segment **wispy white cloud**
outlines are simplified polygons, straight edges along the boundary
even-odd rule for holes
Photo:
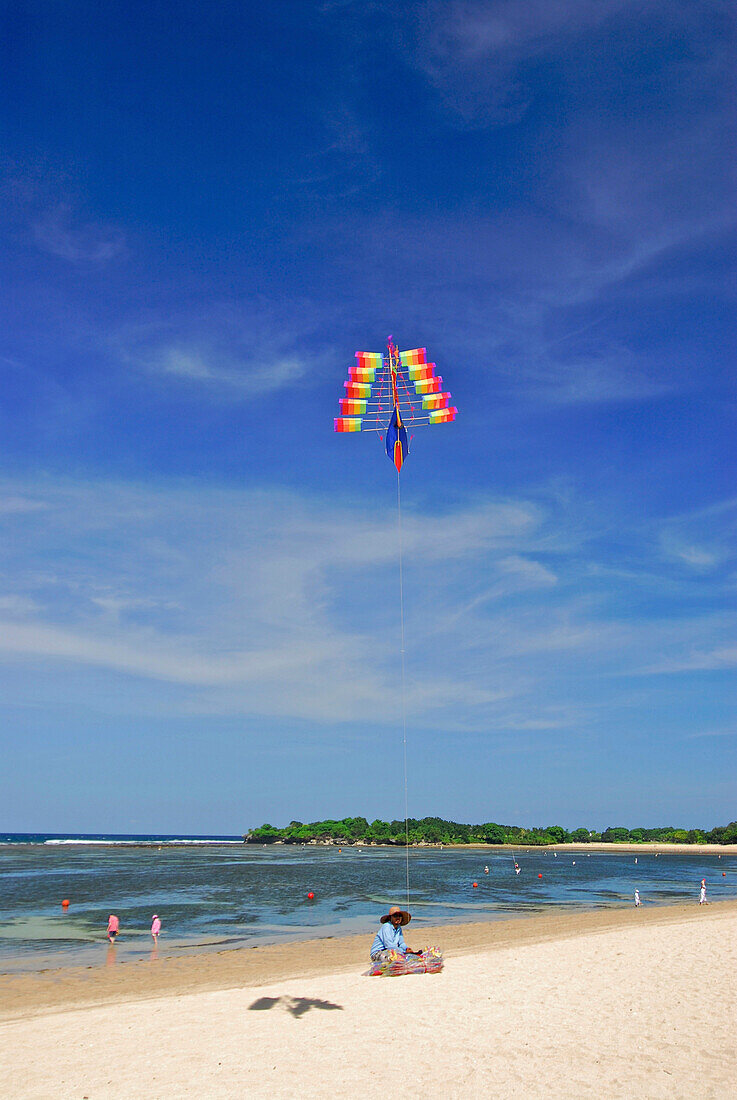
[[[507,584],[502,579],[498,591],[503,592],[521,591],[554,586],[559,582],[554,572],[539,562],[519,555],[513,555],[499,561],[499,569]]]
[[[181,639],[177,645],[170,640],[164,647],[162,634],[154,630],[138,631],[129,629],[126,640],[106,639],[98,629],[89,633],[75,632],[49,626],[20,624],[7,621],[0,624],[0,650],[16,656],[31,656],[54,659],[95,666],[99,665],[124,673],[198,686],[239,683],[244,686],[267,677],[295,675],[300,671],[321,664],[328,654],[312,640],[307,644],[290,646],[286,642],[277,649],[260,648],[251,652],[202,654]]]
[[[0,515],[4,515],[35,512],[46,507],[46,503],[41,499],[13,494],[4,496],[0,495]]]
[[[0,188],[0,198],[4,202],[1,216],[3,223],[14,225],[20,239],[26,239],[43,252],[78,266],[98,267],[126,254],[128,250],[125,233],[122,228],[88,216],[85,211],[85,204],[68,181],[60,181],[30,171],[8,172]]]
[[[684,740],[689,740],[705,738],[717,738],[726,737],[730,738],[737,737],[737,725],[730,728],[720,729],[713,729],[713,728],[702,730],[688,734],[684,738]]]
[[[665,554],[697,570],[702,571],[708,570],[726,560],[724,553],[693,543],[686,543],[674,538],[670,533],[666,533],[663,537],[662,543]]]
[[[664,660],[647,666],[644,670],[646,674],[675,674],[693,672],[702,672],[728,670],[737,667],[737,646],[728,645],[711,649],[692,648],[692,651],[682,656],[675,655],[669,660]]]
[[[149,610],[177,609],[179,605],[173,601],[163,601],[145,597],[133,597],[110,590],[103,590],[99,595],[89,594],[91,603],[109,615],[112,619],[118,620],[126,614]]]
[[[443,104],[456,120],[468,127],[485,127],[518,122],[530,105],[532,94],[526,83],[524,67],[544,59],[566,57],[581,42],[603,32],[629,5],[623,0],[534,0],[524,4],[510,0],[454,0],[429,4],[419,19],[419,34],[415,57],[416,64],[428,78]]]
[[[32,224],[32,233],[37,246],[45,252],[75,264],[87,264],[102,265],[126,252],[125,237],[121,230],[78,220],[70,204],[64,203],[42,213]]]
[[[347,241],[352,255],[341,259],[358,291],[382,308],[398,308],[421,332],[434,333],[438,311],[455,320],[454,348],[476,361],[483,360],[507,394],[543,404],[578,405],[646,401],[703,385],[702,365],[656,324],[660,346],[653,345],[646,313],[676,296],[695,299],[724,295],[725,287],[709,266],[693,262],[734,228],[733,110],[727,94],[736,23],[725,4],[693,5],[652,0],[634,10],[621,0],[535,0],[527,5],[505,0],[466,0],[412,7],[414,32],[399,37],[397,50],[432,82],[450,117],[490,132],[478,136],[480,186],[447,190],[435,213],[423,207],[359,218],[341,215],[340,224],[317,224],[314,232],[329,241]],[[493,178],[494,126],[520,118],[530,102],[534,123],[519,132],[519,188],[506,190],[506,169]],[[382,284],[378,291],[370,273],[381,268]],[[488,174],[489,199],[482,184]]]
[[[26,597],[12,594],[8,595],[0,596],[0,616],[6,615],[22,617],[27,617],[34,614],[39,609],[39,605],[33,600]]]
[[[382,176],[382,165],[374,153],[365,122],[347,102],[331,100],[329,106],[324,107],[319,119],[323,137],[316,142],[316,146],[300,165],[300,170],[291,182],[292,188],[299,189],[302,199],[308,196],[322,205],[327,198],[343,200],[372,186]]]
[[[628,5],[623,0],[531,0],[523,5],[510,0],[454,0],[450,3],[433,3],[426,8],[420,21],[420,38],[416,59],[449,108],[467,125],[503,124],[517,121],[528,107],[529,95],[518,73],[519,64],[559,52],[562,47],[596,33]]]
[[[175,381],[213,399],[241,396],[263,397],[304,382],[316,369],[320,356],[311,343],[309,352],[305,350],[305,337],[314,321],[305,306],[293,302],[293,318],[286,324],[269,305],[263,304],[261,309],[236,310],[226,304],[214,302],[205,308],[184,314],[175,310],[160,317],[150,315],[138,321],[131,320],[103,339],[104,347],[128,370],[149,381]]]
[[[686,567],[698,575],[722,571],[726,567],[737,562],[737,550],[734,545],[737,534],[737,501],[731,499],[717,502],[709,506],[696,509],[692,512],[673,517],[662,523],[658,534],[661,548],[664,558]]]
[[[617,403],[648,400],[671,392],[679,385],[675,379],[653,371],[652,366],[639,362],[630,349],[617,345],[599,349],[584,357],[576,351],[557,346],[549,347],[544,338],[536,338],[534,332],[528,332],[523,338],[527,346],[527,353],[521,369],[523,374],[526,392],[540,401],[556,405],[579,405]]]
[[[65,691],[74,683],[74,671],[97,670],[135,683],[166,683],[179,697],[168,704],[183,714],[234,714],[319,721],[394,721],[398,704],[397,623],[392,581],[396,566],[396,529],[392,520],[366,519],[366,503],[320,499],[283,491],[228,491],[214,487],[146,487],[119,483],[50,483],[0,485],[5,498],[39,500],[44,508],[6,513],[0,572],[16,595],[0,600],[0,665],[37,667],[47,677],[64,668]],[[416,723],[455,730],[553,730],[616,705],[619,680],[662,676],[663,672],[733,667],[735,659],[729,615],[683,612],[675,619],[650,591],[650,610],[632,613],[633,576],[658,562],[648,555],[649,532],[637,533],[643,560],[618,577],[595,568],[602,530],[580,524],[549,492],[545,501],[482,499],[439,514],[408,511],[405,524],[408,659],[407,696]]]
[[[625,0],[531,0],[523,5],[511,0],[440,0],[419,7],[413,56],[416,66],[426,74],[448,109],[465,125],[486,126],[518,121],[534,99],[534,77],[541,62],[565,73],[574,85],[579,73],[588,80],[591,58],[596,59],[598,86],[589,86],[589,95],[608,94],[607,78],[612,71],[618,78],[621,91],[624,72],[630,82],[637,79],[636,66],[627,64],[646,51],[661,64],[661,80],[683,85],[702,78],[706,84],[716,65],[727,72],[731,35],[735,30],[734,12],[720,0],[710,0],[699,8],[679,0],[646,0],[635,9]],[[680,43],[679,51],[660,51],[664,43]],[[717,81],[711,81],[711,93],[720,87]],[[617,105],[606,102],[607,112]]]
[[[176,345],[155,351],[149,360],[150,368],[155,372],[170,375],[208,387],[212,386],[246,393],[252,396],[261,396],[281,389],[292,384],[305,376],[309,368],[307,361],[296,356],[287,356],[264,362],[260,359],[238,361],[222,352],[192,348]]]
[[[474,0],[455,0],[448,4],[437,4],[432,9],[432,21],[439,51],[447,53],[453,63],[465,60],[472,65],[499,57],[517,58],[557,51],[563,41],[590,35],[592,30],[627,8],[627,0],[532,0],[523,7],[511,0],[495,0],[485,3]]]
[[[438,308],[454,321],[453,349],[459,360],[486,364],[494,385],[507,396],[548,405],[586,405],[646,401],[701,385],[703,377],[681,348],[671,347],[666,333],[662,346],[643,349],[632,322],[647,315],[647,308],[672,288],[663,286],[658,264],[670,267],[679,250],[695,247],[719,227],[724,233],[733,219],[732,210],[719,199],[698,207],[698,217],[676,210],[667,195],[667,180],[662,180],[662,206],[670,211],[667,228],[654,223],[648,207],[659,202],[659,187],[645,204],[633,193],[627,215],[625,199],[617,229],[587,222],[588,213],[575,207],[566,153],[565,168],[558,157],[554,170],[561,186],[554,196],[536,195],[536,211],[527,206],[491,214],[473,204],[467,209],[428,214],[387,215],[343,224],[342,237],[351,241],[351,254],[344,257],[352,284],[374,301],[376,293],[366,273],[381,268],[383,283],[376,310],[399,308],[428,343],[436,332]],[[406,271],[435,273],[433,278],[406,279]],[[703,291],[696,274],[689,294]],[[652,175],[652,165],[642,163],[642,178]],[[383,244],[388,239],[394,244],[389,254]],[[338,236],[335,225],[327,235]]]

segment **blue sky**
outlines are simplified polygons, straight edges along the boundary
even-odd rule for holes
[[[375,436],[333,434],[332,421],[354,351],[427,346],[459,409],[457,422],[419,432],[403,474],[410,814],[526,823],[715,825],[736,817],[737,507],[734,452],[735,8],[722,0],[548,0],[463,2],[85,3],[3,1],[0,222],[0,630],[1,828],[15,830],[239,832],[261,823],[353,814],[403,816],[395,476]]]

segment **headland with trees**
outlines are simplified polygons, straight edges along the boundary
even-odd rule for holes
[[[434,817],[417,819],[385,821],[377,819],[370,823],[364,816],[304,823],[294,820],[282,829],[267,823],[250,831],[244,836],[245,843],[262,844],[278,843],[289,844],[393,845],[404,846],[408,841],[410,845],[506,845],[525,847],[567,844],[648,844],[737,844],[737,821],[708,830],[679,828],[671,826],[649,828],[639,827],[611,826],[600,832],[582,826],[571,831],[559,825],[536,826],[529,828],[493,823],[465,824]]]

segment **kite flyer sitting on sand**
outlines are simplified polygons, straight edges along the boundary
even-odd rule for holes
[[[413,951],[409,949],[404,940],[402,926],[407,925],[411,919],[410,913],[402,910],[397,906],[392,906],[387,913],[380,918],[380,926],[372,945],[370,955],[372,962],[384,958],[387,952],[396,951],[403,955],[421,955],[423,951]]]

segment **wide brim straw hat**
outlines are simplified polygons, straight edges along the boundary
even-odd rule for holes
[[[392,916],[397,913],[400,913],[402,918],[401,923],[402,926],[406,925],[412,920],[411,915],[409,912],[401,910],[398,906],[392,906],[390,909],[388,914],[383,915],[380,919],[380,923],[386,923],[390,921]]]

